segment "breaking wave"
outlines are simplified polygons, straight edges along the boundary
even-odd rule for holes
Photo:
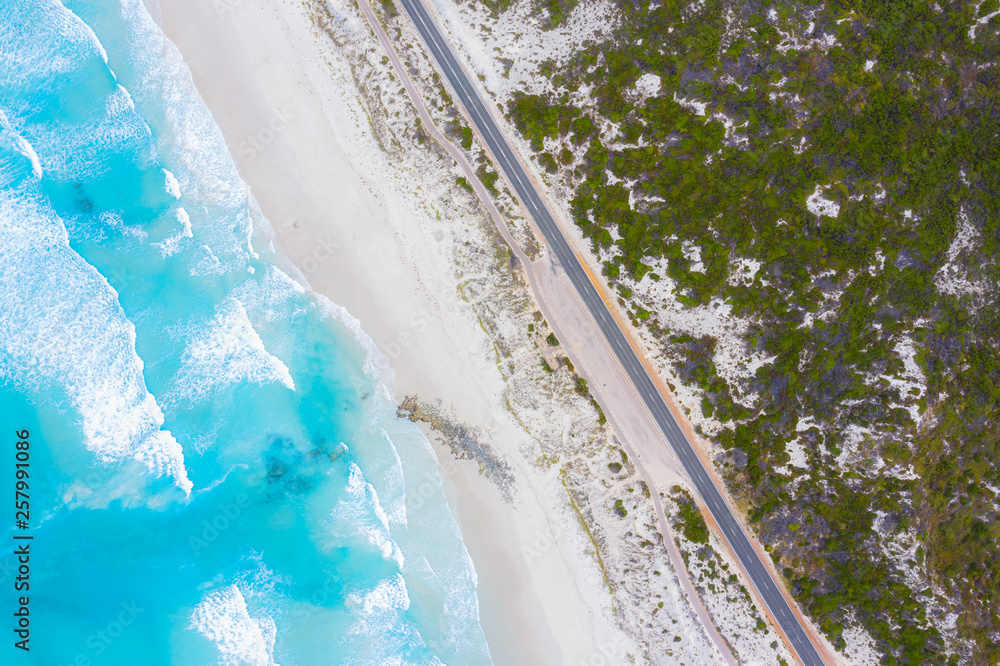
[[[39,645],[39,663],[314,664],[485,664],[491,661],[479,623],[474,571],[442,491],[431,447],[414,424],[395,416],[391,370],[357,320],[342,308],[308,291],[287,273],[269,249],[270,233],[176,49],[163,36],[140,0],[0,0],[0,313],[0,432],[31,430],[33,533],[46,556],[33,561],[32,616],[38,635],[56,637]],[[2,475],[0,492],[12,496],[8,475]],[[421,487],[420,497],[407,499],[407,487]],[[0,564],[12,554],[10,546],[0,546]],[[0,608],[12,613],[8,594]]]

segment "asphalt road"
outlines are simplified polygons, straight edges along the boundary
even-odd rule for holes
[[[725,500],[707,473],[702,462],[683,433],[643,365],[630,345],[569,244],[453,53],[419,0],[400,0],[481,135],[539,229],[553,254],[566,273],[601,330],[605,338],[689,475],[744,569],[800,658],[808,666],[823,666],[823,661]]]

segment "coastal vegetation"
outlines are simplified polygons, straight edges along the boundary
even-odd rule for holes
[[[549,61],[539,68],[556,93],[517,93],[504,107],[544,170],[570,184],[574,219],[592,244],[634,324],[645,327],[674,360],[677,377],[700,392],[702,416],[718,425],[708,434],[724,453],[718,463],[799,602],[838,648],[846,625],[858,621],[875,640],[886,663],[1000,663],[1000,561],[996,557],[1000,443],[1000,159],[998,81],[1000,15],[995,0],[938,4],[917,0],[833,0],[824,3],[622,2],[617,34],[557,67]],[[747,323],[741,344],[764,361],[742,376],[718,370],[719,339],[669,326],[651,295],[657,285],[691,311],[725,305],[733,318]],[[941,617],[954,611],[958,619],[946,641]]]
[[[690,494],[678,486],[674,486],[673,493],[678,506],[677,526],[685,539],[695,544],[709,544],[709,533],[707,525],[702,515]]]

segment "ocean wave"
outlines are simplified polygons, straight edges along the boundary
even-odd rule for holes
[[[209,245],[203,244],[199,247],[200,253],[200,257],[189,266],[189,273],[192,277],[216,275],[222,275],[227,271],[226,267],[214,252]]]
[[[180,186],[175,176],[172,172],[166,169],[163,169],[165,180],[165,191],[176,199],[181,199],[181,194]]]
[[[395,384],[395,374],[375,342],[363,329],[359,320],[355,317],[345,308],[329,300],[325,295],[313,292],[321,310],[331,319],[343,326],[366,353],[363,362],[363,371],[376,382],[383,400],[395,408],[395,404],[392,396]]]
[[[248,310],[252,310],[262,323],[269,325],[286,322],[300,322],[309,311],[302,301],[302,296],[307,293],[304,287],[274,265],[267,265],[260,279],[245,281],[236,288],[232,295],[242,303]]]
[[[62,110],[62,116],[58,122],[53,122],[44,114],[36,117],[36,108],[21,108],[19,114],[11,116],[11,123],[34,149],[40,169],[62,179],[71,180],[92,179],[108,172],[108,155],[129,155],[140,164],[152,164],[154,157],[149,149],[150,129],[137,113],[130,93],[120,85],[114,84],[105,92],[92,82],[86,84],[91,93],[103,102],[103,113],[93,113],[94,104],[85,110]],[[96,77],[86,60],[76,62],[79,71],[60,79],[63,86],[69,80],[87,75],[91,78]],[[29,97],[41,81],[27,82],[21,93]],[[103,65],[107,77],[113,80],[113,72]]]
[[[392,457],[388,461],[387,468],[383,474],[383,483],[389,492],[383,502],[388,519],[391,525],[404,527],[408,526],[408,520],[405,500],[406,496],[406,488],[405,477],[403,473],[403,462],[395,445],[387,431],[383,427],[381,434]]]
[[[38,156],[31,144],[18,133],[11,124],[6,114],[0,108],[0,130],[2,130],[4,142],[11,146],[17,153],[29,160],[33,177],[37,180],[41,179],[43,172]]]
[[[175,210],[175,216],[181,227],[174,235],[169,237],[158,243],[153,243],[160,249],[162,257],[171,257],[179,251],[181,241],[187,238],[193,238],[192,226],[190,218],[187,212],[184,208],[180,207]]]
[[[425,643],[413,625],[400,621],[410,606],[410,598],[403,575],[398,574],[380,581],[372,588],[351,592],[345,602],[354,615],[354,621],[341,641],[349,647],[350,654],[344,663],[368,666],[408,666],[412,664],[431,665],[442,664],[436,657],[428,658],[422,654]],[[410,658],[419,655],[419,661]]]
[[[0,7],[0,50],[3,54],[6,66],[0,69],[0,88],[18,88],[30,81],[39,80],[47,83],[73,70],[82,54],[94,53],[107,62],[107,54],[90,27],[60,3],[36,4],[30,5],[12,1]]]
[[[234,466],[261,467],[260,441],[287,443],[286,468],[262,484],[277,498],[303,478],[290,500],[303,499],[309,531],[300,543],[321,566],[347,558],[335,599],[348,591],[348,609],[324,607],[323,619],[337,627],[348,624],[340,664],[438,663],[432,652],[457,663],[486,663],[488,654],[478,621],[473,569],[443,495],[423,504],[407,527],[406,480],[435,479],[437,470],[430,446],[413,424],[396,418],[392,369],[355,317],[273,266],[273,251],[259,259],[252,242],[271,229],[228,155],[221,133],[200,99],[181,56],[150,19],[141,0],[124,0],[121,4],[75,5],[105,39],[121,85],[94,33],[68,12],[59,19],[73,35],[52,69],[25,44],[21,60],[33,59],[4,137],[23,136],[28,148],[10,139],[12,183],[25,181],[0,207],[0,310],[13,316],[0,324],[0,378],[25,388],[61,387],[79,418],[85,444],[103,462],[122,461],[100,494],[74,482],[64,496],[97,506],[111,498],[140,498],[148,472],[189,491],[189,500],[176,508],[182,513],[229,491],[241,475],[226,475]],[[213,558],[183,563],[181,568],[202,567],[214,578],[193,610],[186,597],[179,619],[217,646],[220,664],[273,663],[276,637],[297,636],[282,614],[282,602],[317,575],[280,558],[280,595],[257,580],[224,577],[231,568],[230,540],[276,550],[275,540],[289,537],[264,523],[247,532],[230,531],[213,546]],[[60,103],[59,81],[85,66],[96,86],[89,117],[48,123],[34,107],[36,89]],[[145,198],[134,217],[107,194],[120,166],[136,176]],[[219,491],[191,493],[182,450],[164,423],[163,404],[173,433],[199,454],[188,454],[191,475]],[[213,398],[240,383],[265,386],[246,403]],[[38,173],[74,194],[52,204],[42,197]],[[127,268],[117,277],[107,270],[122,298],[93,266],[117,268],[118,256]],[[135,347],[136,331],[125,310],[138,326],[150,389]],[[4,207],[32,209],[30,227],[20,229],[22,209],[4,216]],[[316,455],[342,439],[351,444],[329,456]],[[30,35],[58,42],[62,37],[39,30]],[[99,187],[89,187],[100,172],[109,176]]]
[[[402,569],[404,562],[404,557],[399,547],[392,538],[387,516],[381,506],[375,487],[364,479],[363,473],[358,465],[351,463],[348,481],[344,490],[346,497],[340,500],[332,513],[334,520],[334,536],[341,534],[347,529],[364,538],[381,553],[383,558],[394,561]]]
[[[219,665],[224,666],[275,666],[273,651],[276,634],[276,624],[270,616],[262,615],[256,618],[251,617],[246,600],[236,584],[206,593],[191,614],[189,628],[195,630],[215,644],[219,652]]]
[[[127,148],[140,148],[147,145],[151,132],[136,110],[129,92],[119,85],[113,71],[109,67],[107,53],[90,26],[59,2],[27,3],[4,32],[0,32],[0,50],[17,65],[4,67],[0,86],[9,90],[6,97],[16,102],[8,114],[17,129],[35,148],[42,169],[70,177],[93,176],[107,169],[106,154]],[[43,99],[42,90],[52,95],[59,91],[71,100],[82,93],[88,96],[88,104],[64,104],[55,118],[48,114],[35,115],[40,109],[31,104],[31,100]],[[104,114],[94,114],[96,103],[103,103]],[[136,155],[150,161],[152,155]]]
[[[193,83],[190,71],[174,44],[168,40],[152,19],[141,0],[124,0],[121,4],[121,14],[131,33],[127,41],[131,46],[126,54],[139,79],[133,87],[134,94],[145,102],[144,107],[160,109],[169,131],[157,136],[159,154],[176,167],[175,172],[181,191],[208,204],[231,210],[245,208],[249,197],[249,189],[240,177],[226,146],[223,136]]]
[[[294,392],[295,385],[288,368],[281,360],[269,353],[251,322],[242,303],[234,298],[228,298],[218,307],[214,316],[196,331],[182,355],[182,365],[173,383],[169,398],[197,402],[203,401],[227,386],[243,382],[251,382],[260,385],[276,381]]]
[[[79,415],[84,444],[104,465],[130,459],[142,462],[154,476],[170,475],[185,493],[192,488],[185,469],[182,449],[164,425],[164,414],[144,383],[143,362],[135,351],[135,330],[118,303],[117,294],[104,277],[70,248],[66,228],[53,210],[42,199],[34,181],[0,194],[0,294],[0,359],[0,367],[8,379],[38,391],[44,383],[61,386]]]
[[[492,663],[479,622],[479,603],[476,595],[477,577],[472,560],[462,540],[460,530],[444,498],[435,457],[428,441],[413,424],[396,418],[397,403],[394,399],[394,373],[381,351],[352,314],[319,293],[315,297],[324,314],[341,325],[364,350],[363,370],[376,384],[375,400],[371,401],[365,413],[364,430],[380,445],[379,454],[365,458],[365,476],[371,478],[372,490],[379,489],[378,499],[391,509],[382,512],[389,535],[402,553],[410,554],[401,570],[407,578],[414,577],[426,598],[436,598],[441,605],[442,613],[433,620],[436,646],[448,652],[451,658],[476,663]],[[421,505],[421,535],[417,540],[409,533],[405,478],[411,476],[433,486],[437,501],[417,503]],[[374,658],[351,663],[368,664],[383,663]],[[418,636],[409,636],[409,642],[424,640]],[[405,456],[401,456],[399,446],[405,446]],[[447,551],[442,550],[443,543],[451,545]]]
[[[401,611],[406,611],[411,606],[403,575],[397,574],[389,578],[381,581],[373,588],[363,592],[356,591],[349,594],[346,602],[348,607],[356,612],[358,619],[358,623],[354,628],[355,632],[370,633],[382,627],[369,625],[369,620],[381,618],[388,614],[395,616]]]
[[[129,236],[140,240],[144,240],[149,236],[148,232],[138,225],[130,225],[126,224],[120,212],[107,210],[100,213],[99,219],[104,226],[111,229],[114,229],[125,236]]]

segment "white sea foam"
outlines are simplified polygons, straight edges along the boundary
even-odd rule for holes
[[[188,270],[192,276],[219,275],[225,273],[227,270],[210,246],[206,245],[201,245],[200,249],[201,253],[201,258]]]
[[[346,600],[346,606],[353,611],[355,619],[342,640],[351,644],[352,659],[347,663],[385,666],[406,665],[413,663],[399,655],[412,647],[423,645],[424,641],[412,625],[400,622],[401,615],[410,608],[410,600],[404,578],[400,573],[391,577],[380,581],[374,588],[350,593]],[[430,664],[440,664],[436,658]]]
[[[266,615],[255,619],[250,616],[245,598],[236,585],[230,585],[225,588],[214,590],[206,594],[191,615],[189,628],[197,631],[215,644],[219,652],[219,664],[226,666],[276,666],[273,657],[273,651],[276,629],[273,619]]]
[[[25,125],[22,131],[25,138],[35,148],[39,169],[54,172],[68,178],[89,178],[107,171],[107,154],[131,150],[146,145],[151,131],[135,110],[135,106],[130,94],[122,86],[117,86],[104,100],[105,113],[84,118],[75,118],[73,122],[34,124]]]
[[[411,554],[400,568],[409,576],[415,576],[432,588],[440,587],[446,605],[444,615],[448,619],[440,628],[444,633],[438,640],[462,646],[460,652],[488,660],[489,654],[485,642],[475,643],[474,634],[480,635],[478,600],[474,592],[477,582],[477,576],[470,556],[462,543],[457,524],[450,517],[436,527],[444,532],[435,535],[445,540],[458,539],[457,549],[446,557],[417,543],[406,541],[403,546]],[[361,327],[359,321],[344,308],[317,293],[316,298],[326,315],[347,329],[365,352],[364,372],[375,381],[378,388],[377,397],[369,407],[366,427],[373,432],[382,432],[386,418],[392,419],[394,426],[387,429],[399,435],[398,422],[394,417],[396,405],[393,395],[394,373],[374,341]],[[419,633],[413,632],[384,638],[380,646],[352,645],[359,655],[379,647],[382,651],[367,660],[360,655],[356,664],[384,663],[387,646],[391,643],[397,647],[404,643],[423,643]],[[412,464],[428,455],[433,461],[433,454],[426,439],[417,430],[399,450],[392,444],[394,455],[400,456],[403,449],[410,467],[405,467],[400,459],[400,470],[413,471]],[[396,496],[395,475],[386,475],[385,483],[378,486],[390,496],[390,509],[379,529],[395,524],[398,516],[394,503]],[[383,631],[393,620],[384,613],[380,626],[373,615],[358,619],[358,626],[369,632]],[[403,520],[407,522],[403,479],[399,478],[399,496]],[[376,536],[372,542],[377,548],[380,541]],[[437,475],[436,469],[431,465],[429,473]],[[370,520],[365,526],[373,527]]]
[[[406,487],[402,461],[394,442],[383,427],[381,433],[392,455],[392,464],[388,467],[384,476],[384,484],[388,491],[388,498],[383,497],[383,501],[390,524],[406,526],[408,523],[406,507]]]
[[[164,168],[163,172],[165,177],[165,191],[173,197],[178,200],[181,196],[181,191],[179,183],[174,174],[170,171]]]
[[[244,212],[240,219],[245,239],[246,249],[247,253],[254,259],[260,259],[259,255],[255,250],[253,246],[253,239],[254,227],[252,218],[249,212]],[[250,266],[250,273],[254,272],[253,266]]]
[[[124,235],[143,240],[148,237],[148,233],[138,225],[127,225],[119,213],[112,211],[103,211],[99,217],[102,223],[108,227],[115,229]]]
[[[357,612],[359,618],[363,621],[387,614],[395,614],[409,609],[410,601],[403,576],[399,573],[389,578],[381,581],[373,588],[365,592],[353,592],[348,595],[346,602],[348,607]],[[374,627],[364,625],[361,629],[366,630]]]
[[[176,175],[187,209],[194,211],[194,202],[230,210],[229,225],[214,232],[197,225],[200,257],[190,269],[192,274],[245,273],[246,264],[237,265],[240,254],[254,256],[251,219],[241,211],[252,201],[233,166],[219,132],[191,84],[190,75],[172,44],[164,41],[139,0],[125,0],[122,14],[134,26],[136,50],[128,56],[144,79],[128,87],[142,109],[163,106],[166,130],[158,133],[160,158]],[[392,559],[403,559],[395,540],[418,551],[427,551],[444,580],[437,580],[433,571],[414,585],[444,586],[447,619],[441,618],[450,633],[460,626],[471,634],[477,618],[475,594],[468,581],[474,574],[464,548],[447,537],[448,549],[435,549],[415,534],[400,532],[394,540],[388,526],[395,524],[381,507],[375,491],[388,497],[394,494],[375,473],[367,483],[358,470],[351,482],[356,501],[342,503],[347,515],[333,515],[337,529],[353,523],[355,514],[364,519],[341,534],[359,535]],[[420,635],[399,609],[410,605],[403,578],[397,575],[390,585],[355,593],[352,602],[359,621],[355,628],[367,627],[355,636],[359,648],[349,663],[392,664],[393,647],[420,644]],[[395,422],[395,405],[391,389],[393,375],[379,350],[346,310],[318,297],[321,309],[350,333],[367,354],[359,359],[378,387],[377,397],[369,402],[363,436],[377,435],[388,421]],[[303,287],[278,270],[270,268],[230,292],[231,298],[240,301],[254,325],[263,333],[270,318],[298,307],[311,314],[314,306],[299,296],[289,305],[292,290],[300,294]],[[433,471],[429,445],[413,426],[415,442],[401,442],[399,454],[410,463],[426,453]],[[276,346],[266,337],[272,353],[287,359],[292,350]],[[457,535],[456,525],[447,519],[440,527]],[[253,618],[253,602],[246,589],[240,586]],[[444,514],[434,514],[434,520],[448,518],[446,505],[441,505]],[[454,544],[463,558],[450,557]]]
[[[366,481],[361,470],[355,463],[351,463],[349,478],[345,491],[346,497],[339,502],[333,511],[334,521],[345,521],[381,553],[384,558],[394,560],[401,569],[404,563],[404,558],[398,546],[392,539],[387,516],[381,506],[374,486]]]
[[[32,11],[17,12],[11,10],[0,22],[0,50],[4,55],[6,66],[0,69],[0,84],[4,87],[19,87],[29,80],[54,77],[69,71],[74,68],[80,57],[90,51],[95,52],[107,62],[107,54],[90,27],[59,2],[32,7]]]
[[[193,237],[190,218],[185,209],[179,207],[176,212],[176,216],[178,220],[182,225],[182,237],[186,237],[188,238]]]
[[[395,405],[392,395],[394,391],[395,377],[394,372],[374,341],[363,329],[358,319],[343,307],[331,301],[322,294],[316,293],[315,297],[325,314],[343,326],[366,352],[363,369],[368,376],[374,379],[381,388],[380,392],[386,401]]]
[[[177,253],[180,248],[180,242],[186,238],[193,238],[192,228],[190,218],[186,210],[181,207],[175,211],[176,218],[180,224],[180,229],[172,236],[154,245],[160,248],[162,256],[167,257],[171,256]]]
[[[297,319],[295,315],[290,316],[288,310],[289,303],[305,293],[305,288],[282,271],[272,265],[267,265],[262,278],[258,280],[247,280],[234,290],[233,295],[250,311],[266,323],[287,322]],[[305,314],[305,307],[296,310],[296,314]]]
[[[214,316],[195,332],[182,356],[182,366],[174,380],[170,396],[200,402],[226,386],[245,381],[262,385],[271,382],[278,382],[294,392],[295,386],[287,366],[278,358],[270,354],[250,321],[243,304],[234,298],[228,298],[218,307]]]
[[[43,172],[38,156],[31,144],[25,139],[14,129],[5,113],[0,108],[0,130],[2,130],[6,138],[8,137],[16,151],[28,159],[32,166],[32,174],[37,179],[41,179]]]
[[[137,98],[147,98],[151,105],[161,105],[169,131],[158,137],[162,154],[169,155],[171,165],[177,164],[176,176],[184,193],[234,211],[247,203],[248,189],[240,177],[226,147],[222,134],[194,86],[189,69],[174,44],[166,38],[150,16],[142,0],[123,0],[121,10],[123,19],[134,31],[130,41],[137,46],[126,53],[141,78],[132,88]]]
[[[193,487],[186,474],[181,447],[163,426],[164,418],[158,404],[146,388],[142,361],[135,352],[135,330],[118,303],[117,294],[104,277],[70,248],[65,227],[52,209],[42,202],[34,180],[0,195],[0,296],[0,376],[36,391],[55,384],[63,389],[79,415],[85,446],[107,465],[130,458],[143,463],[154,475],[170,475],[186,493]]]
[[[405,655],[413,650],[422,648],[427,644],[412,623],[400,623],[401,616],[409,609],[411,603],[404,576],[398,574],[380,581],[372,588],[354,591],[347,596],[346,605],[354,614],[355,620],[344,635],[342,641],[350,646],[351,658],[344,663],[368,666],[413,666],[417,663],[433,666],[441,666],[443,662],[435,656],[415,662]],[[485,659],[477,659],[469,663],[490,663],[488,655],[482,655]],[[446,606],[444,613],[450,612]]]

